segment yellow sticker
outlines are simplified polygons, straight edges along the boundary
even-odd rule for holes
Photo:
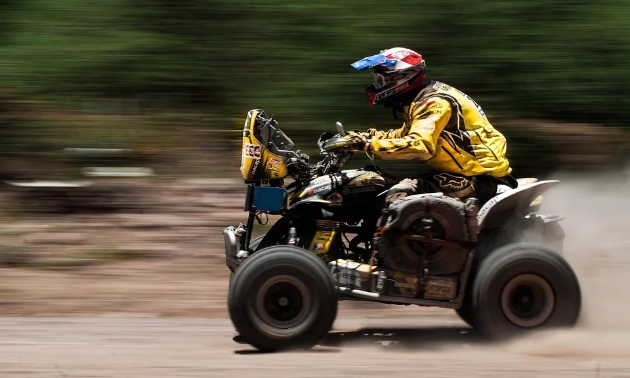
[[[310,246],[309,250],[317,255],[321,258],[326,262],[329,260],[328,253],[331,244],[333,240],[336,233],[335,231],[317,231],[315,234]]]

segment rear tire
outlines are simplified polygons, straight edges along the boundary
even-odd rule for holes
[[[262,249],[245,260],[235,273],[231,283],[228,295],[228,307],[231,319],[241,339],[261,351],[270,352],[291,349],[309,349],[316,345],[325,337],[332,327],[337,314],[338,300],[333,278],[324,262],[311,253],[298,247],[277,245]]]
[[[573,269],[561,255],[542,245],[530,243],[514,243],[502,247],[491,253],[481,262],[474,281],[470,301],[472,321],[481,332],[491,338],[506,338],[520,335],[529,331],[554,328],[573,327],[578,320],[581,308],[581,289]]]

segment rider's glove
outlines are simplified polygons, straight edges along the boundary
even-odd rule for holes
[[[344,137],[347,141],[345,148],[349,150],[356,150],[358,151],[363,150],[368,143],[367,137],[362,133],[354,131],[349,131],[345,137]]]

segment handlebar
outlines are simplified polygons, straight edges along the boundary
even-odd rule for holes
[[[291,153],[288,160],[291,175],[297,180],[310,180],[314,175],[317,176],[337,172],[349,157],[354,153],[344,148],[347,140],[343,137],[347,135],[341,123],[336,121],[337,136],[329,132],[321,134],[317,143],[320,149],[320,154],[325,158],[313,165],[308,163],[308,156],[296,153]]]

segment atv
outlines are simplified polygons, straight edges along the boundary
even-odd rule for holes
[[[411,195],[385,206],[384,197],[390,187],[398,182],[397,178],[381,171],[375,163],[360,169],[340,170],[353,152],[343,148],[346,134],[341,124],[337,122],[337,134],[323,133],[317,142],[323,159],[311,165],[308,156],[293,150],[294,144],[278,127],[277,121],[258,108],[248,112],[243,131],[241,173],[247,188],[244,210],[249,213],[247,223],[224,229],[226,266],[231,270],[228,297],[229,314],[241,341],[263,351],[311,348],[321,342],[333,326],[340,300],[370,301],[389,304],[429,306],[453,309],[469,325],[491,339],[511,338],[534,330],[575,326],[581,310],[581,289],[574,271],[562,255],[564,233],[560,224],[562,216],[539,213],[543,192],[560,182],[555,180],[520,179],[516,189],[500,185],[497,194],[480,207],[476,198],[463,200],[436,193]],[[255,221],[261,222],[270,215],[279,217],[266,234],[251,240]]]

